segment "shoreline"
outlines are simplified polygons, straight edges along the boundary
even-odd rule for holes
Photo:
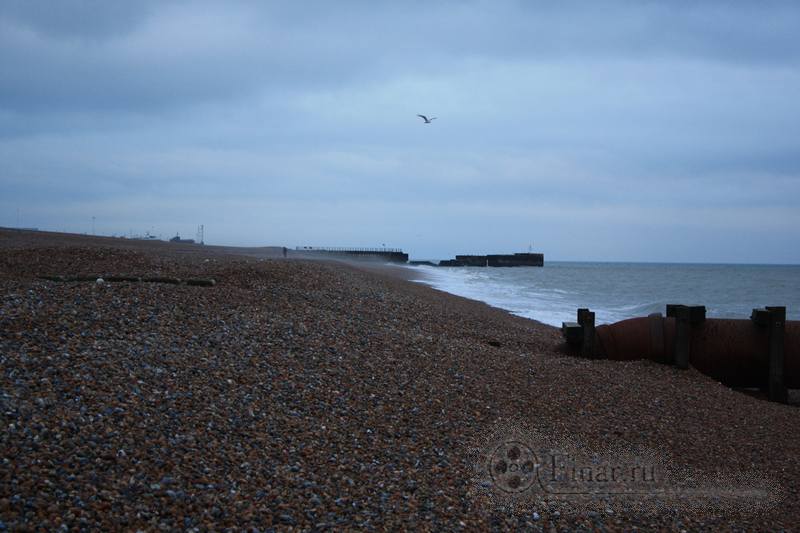
[[[401,290],[427,296],[434,293],[440,300],[452,302],[452,305],[468,305],[472,307],[471,311],[478,313],[487,308],[512,321],[520,320],[524,323],[531,323],[538,327],[558,332],[560,340],[560,328],[539,321],[535,319],[521,316],[501,307],[496,306],[484,301],[459,295],[434,287],[423,280],[425,273],[413,270],[407,266],[376,262],[362,261],[353,261],[334,259],[321,259],[321,261],[367,273],[394,283]]]
[[[558,329],[405,279],[400,271],[379,266],[263,257],[270,249],[249,249],[246,255],[200,246],[202,253],[163,246],[115,246],[85,236],[58,242],[25,234],[19,240],[0,229],[0,421],[6,429],[0,436],[5,461],[0,471],[0,520],[8,529],[74,527],[142,529],[238,528],[480,530],[593,529],[788,529],[800,521],[800,416],[796,408],[765,402],[728,389],[693,370],[685,371],[644,361],[620,362],[577,359],[562,353]],[[508,442],[522,442],[539,453],[548,446],[578,459],[585,451],[622,462],[630,453],[668,468],[662,481],[676,496],[631,497],[558,495],[535,487],[511,494],[487,461]],[[213,288],[137,283],[50,282],[37,279],[40,274],[139,274],[217,279]],[[700,485],[680,485],[690,476]]]
[[[206,258],[235,258],[255,260],[284,259],[295,261],[308,261],[341,266],[372,274],[389,280],[409,282],[405,289],[422,286],[444,298],[450,298],[454,304],[470,302],[476,305],[476,310],[484,306],[506,315],[513,320],[529,321],[545,328],[560,329],[532,318],[519,316],[505,309],[483,301],[459,295],[434,287],[419,278],[426,278],[425,273],[412,269],[408,266],[368,260],[357,261],[339,257],[331,257],[317,256],[288,248],[288,258],[283,258],[281,246],[245,247],[175,243],[157,240],[145,240],[42,231],[33,232],[11,228],[0,228],[0,250],[4,249],[4,243],[16,243],[15,247],[24,246],[61,248],[76,246],[106,246],[113,248],[155,253],[175,258],[195,257]]]

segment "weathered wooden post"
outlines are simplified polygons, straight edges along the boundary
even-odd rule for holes
[[[768,351],[768,397],[770,401],[787,403],[788,395],[784,375],[785,353],[784,348],[786,308],[782,306],[769,306],[763,309],[753,309],[751,319],[757,326],[768,327],[769,346]]]
[[[688,306],[684,305],[668,304],[666,308],[666,313],[668,317],[672,317],[676,319],[676,327],[675,342],[673,358],[674,364],[681,369],[688,369],[690,358],[690,347],[691,325],[698,324],[704,321],[706,312],[705,306]]]
[[[784,348],[786,308],[781,306],[766,307],[770,314],[769,369],[769,400],[784,403],[788,402],[788,394],[784,379],[784,373],[785,355]]]
[[[577,311],[577,322],[562,322],[562,333],[568,344],[574,347],[580,346],[581,357],[592,358],[596,357],[595,342],[595,313],[586,308],[579,308]]]
[[[583,327],[577,322],[562,322],[562,334],[567,343],[568,344],[573,347],[577,347],[581,345],[583,341]],[[580,308],[578,311],[578,315],[580,318]]]
[[[583,357],[591,359],[595,357],[595,313],[586,308],[582,308],[577,310],[577,319],[582,328],[583,338],[581,348],[581,354]]]
[[[649,358],[656,361],[663,362],[665,349],[664,328],[664,323],[662,313],[650,313],[648,317],[650,340],[650,347]]]
[[[689,336],[690,332],[689,310],[684,306],[679,306],[675,309],[676,329],[674,360],[674,364],[681,369],[688,369],[690,346]]]

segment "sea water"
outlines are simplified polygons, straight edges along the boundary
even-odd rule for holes
[[[787,307],[787,319],[800,320],[800,265],[675,264],[634,263],[549,262],[543,267],[492,268],[488,267],[441,267],[423,266],[409,267],[420,274],[418,280],[446,292],[485,302],[518,315],[559,327],[563,321],[575,321],[577,308],[584,307],[596,312],[596,323],[610,323],[655,312],[664,313],[666,304],[706,305],[707,317],[726,318],[748,318],[753,308],[774,305]]]

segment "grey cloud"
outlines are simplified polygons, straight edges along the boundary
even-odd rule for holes
[[[68,40],[75,39],[99,42],[123,34],[129,33],[139,25],[152,13],[153,9],[159,2],[141,0],[133,2],[124,2],[97,0],[65,0],[54,2],[43,0],[5,0],[0,6],[0,19],[11,25],[28,30],[42,36],[46,35],[59,40]]]
[[[294,4],[250,2],[33,2],[8,2],[0,12],[0,45],[5,51],[0,64],[6,74],[0,84],[0,100],[5,107],[37,109],[156,109],[207,100],[233,98],[279,87],[338,86],[349,81],[364,82],[405,74],[447,72],[471,59],[538,62],[568,58],[592,61],[624,57],[642,60],[674,57],[771,65],[797,62],[800,50],[794,31],[800,21],[800,7],[787,2],[770,3],[768,9],[745,5],[734,9],[722,1],[690,4],[613,2],[600,4],[531,2],[345,3],[314,2]]]
[[[746,4],[729,2],[412,2],[73,2],[5,2],[0,8],[0,218],[0,225],[13,225],[17,207],[39,226],[80,230],[94,214],[107,233],[158,228],[160,232],[190,234],[196,224],[205,223],[212,242],[359,245],[390,242],[431,258],[467,251],[516,249],[534,239],[551,257],[663,260],[668,247],[676,260],[725,258],[733,241],[751,250],[755,260],[798,258],[797,214],[800,210],[800,63],[795,32],[800,7],[793,3]],[[422,125],[415,113],[433,113],[441,118],[431,126]],[[686,240],[657,250],[651,241],[655,238]]]

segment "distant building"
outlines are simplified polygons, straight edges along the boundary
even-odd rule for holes
[[[181,239],[177,233],[176,236],[172,238],[171,238],[169,242],[178,243],[195,243],[195,239]]]

